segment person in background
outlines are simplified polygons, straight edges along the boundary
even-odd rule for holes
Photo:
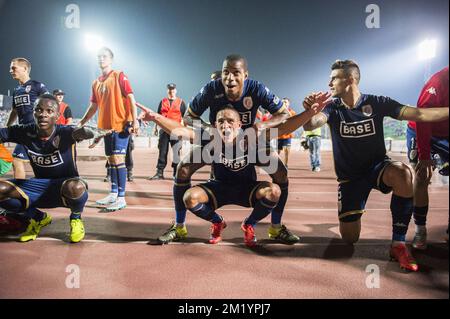
[[[303,136],[306,140],[307,146],[308,151],[309,149],[311,168],[313,172],[318,172],[320,171],[321,159],[320,151],[321,143],[321,128],[319,127],[315,129],[310,131],[305,130],[303,133]]]
[[[60,116],[58,119],[56,124],[67,125],[68,125],[72,124],[73,120],[72,112],[70,106],[64,102],[63,101],[63,100],[65,96],[65,92],[60,89],[55,89],[53,92],[53,96],[57,99],[59,106],[59,112]]]
[[[7,121],[6,126],[12,126],[17,119],[19,124],[23,125],[35,122],[34,121],[33,114],[33,106],[36,99],[41,95],[49,92],[43,83],[30,79],[31,66],[31,62],[25,58],[19,57],[11,60],[10,69],[10,73],[13,79],[18,81],[19,86],[14,89],[13,96],[13,105]],[[29,158],[25,149],[19,144],[17,144],[13,152],[13,164],[14,178],[19,179],[26,179],[25,162],[29,162]]]
[[[287,168],[288,166],[288,162],[291,145],[291,140],[294,135],[294,132],[291,132],[291,133],[279,136],[277,143],[278,153],[283,161],[283,162]],[[290,114],[290,116],[294,116],[296,113],[290,106],[290,102],[289,98],[286,97],[282,99],[282,100]],[[284,156],[281,155],[283,154]]]
[[[155,175],[147,179],[152,180],[159,180],[164,179],[164,170],[167,164],[167,159],[169,144],[171,145],[173,153],[172,163],[173,171],[173,176],[175,176],[178,162],[175,160],[179,154],[180,148],[175,145],[180,141],[177,141],[170,139],[170,135],[165,132],[161,129],[158,134],[158,128],[155,124],[155,135],[159,135],[159,140],[158,144],[159,154],[157,165],[157,171]],[[177,93],[176,84],[171,83],[167,85],[167,96],[160,101],[158,108],[158,113],[169,119],[175,120],[180,123],[182,123],[182,119],[186,110],[186,106],[184,101],[181,98],[177,97]],[[178,148],[178,154],[176,153]]]

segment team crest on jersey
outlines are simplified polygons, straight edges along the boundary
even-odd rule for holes
[[[60,140],[61,139],[60,136],[57,136],[53,139],[52,144],[55,148],[59,148]]]
[[[251,97],[249,96],[245,97],[244,96],[243,103],[244,107],[249,110],[253,107],[253,101]]]
[[[436,95],[437,93],[435,88],[434,87],[430,87],[427,91],[428,93],[432,95]]]
[[[277,105],[280,103],[280,100],[278,96],[275,96],[273,100],[273,102],[276,106]]]
[[[370,116],[373,114],[373,109],[371,105],[365,105],[363,106],[362,107],[362,112],[364,115],[369,117]]]
[[[375,125],[373,119],[369,119],[361,121],[351,123],[341,122],[340,125],[340,133],[342,137],[349,138],[359,138],[374,135],[376,134]]]
[[[64,162],[61,155],[60,151],[58,150],[50,154],[41,154],[28,150],[29,157],[32,162],[38,166],[46,168],[53,167],[55,167],[63,164]]]
[[[25,89],[25,92],[28,93],[31,91],[31,85],[27,85]]]

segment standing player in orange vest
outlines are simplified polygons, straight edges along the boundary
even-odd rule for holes
[[[160,114],[167,118],[174,120],[181,124],[182,118],[186,110],[185,102],[180,98],[176,96],[177,92],[175,83],[171,83],[167,85],[167,98],[162,99],[158,107],[158,114]],[[167,163],[168,146],[171,145],[173,153],[172,161],[173,173],[175,177],[178,161],[174,160],[179,156],[180,147],[175,147],[178,141],[172,140],[170,139],[170,135],[161,129],[159,133],[159,141],[158,143],[159,155],[157,165],[157,171],[155,175],[149,178],[151,180],[155,180],[164,179],[163,173]],[[157,127],[155,125],[155,135],[158,135]]]
[[[98,60],[102,75],[92,83],[92,94],[89,108],[80,122],[80,126],[86,124],[99,110],[98,119],[98,128],[103,129],[112,129],[114,132],[105,139],[105,152],[110,166],[111,186],[111,191],[109,195],[102,199],[95,202],[99,205],[105,205],[105,211],[110,212],[126,208],[125,191],[127,179],[127,171],[125,165],[125,157],[130,135],[130,133],[137,134],[139,127],[137,117],[136,104],[133,92],[128,79],[122,71],[117,71],[112,69],[113,53],[109,48],[103,47],[98,51]]]
[[[65,94],[61,89],[55,89],[53,92],[53,96],[58,100],[59,106],[58,110],[60,115],[56,123],[56,124],[67,125],[71,125],[73,120],[72,112],[70,107],[69,106],[69,105],[64,102],[63,101]]]

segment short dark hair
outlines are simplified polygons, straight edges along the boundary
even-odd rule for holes
[[[19,57],[12,59],[11,62],[18,62],[22,64],[25,64],[29,72],[31,72],[31,64],[29,60],[25,58],[21,57]]]
[[[114,55],[111,49],[107,47],[103,47],[99,49],[98,52],[105,51],[107,51],[110,55],[111,58],[114,58]]]
[[[48,93],[44,93],[37,98],[34,103],[34,108],[38,106],[42,100],[46,99],[49,100],[53,101],[56,108],[57,108],[59,104],[57,100],[52,94]]]
[[[238,54],[230,54],[225,58],[224,62],[228,62],[229,63],[241,61],[243,63],[244,69],[246,72],[248,69],[248,64],[246,58]]]
[[[331,65],[331,70],[341,69],[344,70],[344,71],[347,76],[352,75],[359,84],[360,80],[360,70],[358,65],[355,61],[351,60],[337,60]]]

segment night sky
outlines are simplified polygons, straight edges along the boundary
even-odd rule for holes
[[[430,62],[429,68],[434,73],[449,64],[449,0],[407,1],[342,1],[318,0],[314,1],[208,0],[146,0],[114,1],[0,0],[0,94],[6,94],[17,85],[8,72],[11,59],[18,56],[27,57],[32,63],[31,78],[45,83],[49,89],[60,88],[66,92],[66,100],[72,107],[75,117],[81,117],[88,105],[92,81],[99,73],[95,52],[87,51],[83,41],[86,33],[99,34],[115,54],[114,68],[123,70],[130,80],[137,100],[155,109],[166,92],[166,84],[173,81],[177,84],[179,96],[189,101],[208,80],[211,72],[220,68],[224,57],[232,52],[247,56],[251,77],[265,84],[280,97],[290,97],[297,112],[301,109],[302,98],[310,91],[327,89],[331,64],[337,59],[354,59],[361,65],[361,88],[363,92],[390,96],[402,103],[415,105],[424,80],[427,62],[419,61],[416,52],[419,43],[426,38],[438,39],[437,57]],[[72,3],[78,5],[80,12],[80,28],[68,29],[66,25],[66,6]],[[380,28],[367,29],[365,21],[368,15],[366,8],[372,2],[380,7]]]

